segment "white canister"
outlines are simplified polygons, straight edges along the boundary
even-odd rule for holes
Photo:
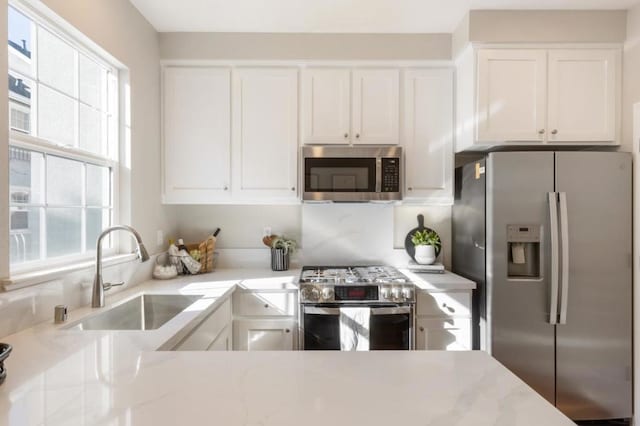
[[[434,263],[436,259],[435,247],[431,245],[419,245],[415,247],[415,261],[420,264],[429,265]]]

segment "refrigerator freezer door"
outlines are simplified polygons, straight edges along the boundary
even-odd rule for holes
[[[632,362],[632,269],[631,264],[632,242],[632,225],[631,158],[629,154],[609,152],[557,152],[556,157],[556,192],[566,192],[569,247],[568,302],[565,313],[567,324],[557,325],[557,407],[573,420],[620,418],[629,418],[632,414],[632,384],[631,380]]]
[[[487,162],[487,243],[487,312],[489,328],[489,346],[491,354],[549,401],[555,403],[555,377],[554,348],[555,326],[549,323],[550,307],[551,260],[548,193],[554,191],[554,152],[498,152],[489,154]],[[507,226],[520,224],[540,224],[541,275],[540,279],[524,278],[508,278],[508,264],[510,256],[507,249]]]

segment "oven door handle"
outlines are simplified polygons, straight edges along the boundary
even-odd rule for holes
[[[306,314],[321,315],[327,315],[338,316],[340,313],[340,309],[331,307],[331,308],[327,307],[307,306],[304,307],[304,313]]]
[[[371,315],[390,315],[411,314],[411,307],[407,306],[401,306],[399,307],[389,307],[371,308]]]

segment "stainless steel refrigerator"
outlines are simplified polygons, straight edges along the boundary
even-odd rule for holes
[[[456,167],[455,200],[453,215],[453,271],[477,282],[479,287],[474,299],[475,346],[487,351],[573,420],[623,419],[632,417],[632,167],[630,154],[613,152],[545,152],[495,152]]]

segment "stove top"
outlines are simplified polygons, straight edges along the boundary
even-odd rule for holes
[[[299,282],[304,283],[327,284],[336,284],[345,285],[352,284],[356,285],[369,284],[389,284],[393,283],[402,284],[408,282],[407,278],[395,268],[388,266],[380,266],[374,265],[372,266],[307,266],[303,267]]]
[[[303,266],[299,281],[300,291],[300,301],[304,304],[369,304],[410,303],[415,302],[414,285],[408,278],[393,267],[380,265],[369,265],[365,266]]]

